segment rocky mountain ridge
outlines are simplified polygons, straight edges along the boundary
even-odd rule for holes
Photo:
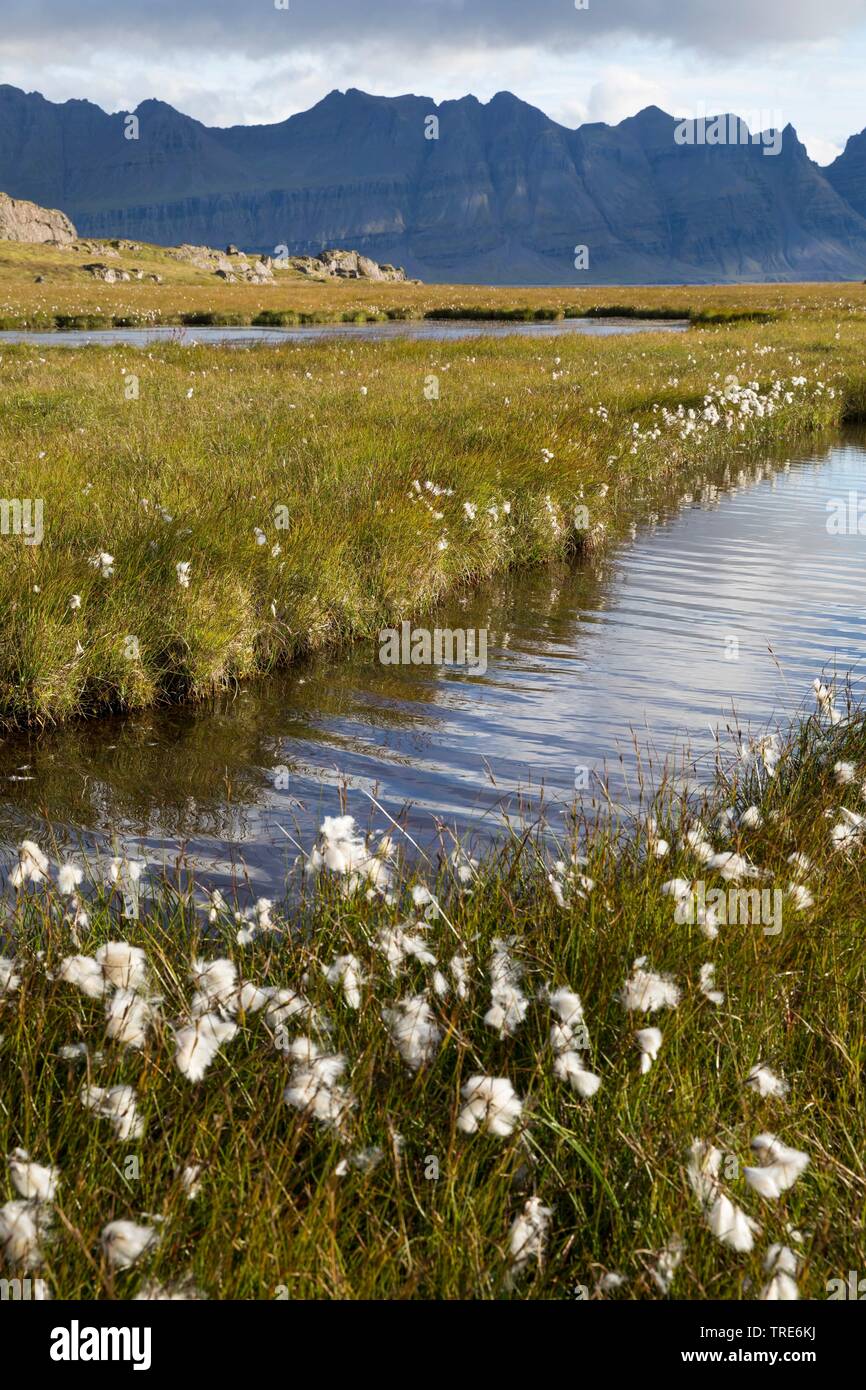
[[[88,101],[56,103],[0,85],[0,186],[15,196],[65,208],[83,235],[96,238],[125,237],[166,246],[238,244],[278,266],[297,257],[323,263],[307,273],[330,274],[323,251],[340,245],[383,267],[402,266],[425,281],[548,284],[706,283],[716,281],[846,279],[866,277],[866,134],[852,138],[844,155],[826,170],[814,164],[792,126],[783,131],[779,153],[770,156],[759,141],[721,145],[678,142],[676,119],[653,106],[613,127],[597,123],[570,130],[505,91],[484,104],[471,97],[437,104],[425,96],[375,97],[356,90],[331,93],[314,107],[275,125],[212,129],[157,100],[140,103],[134,140],[125,113],[108,114]]]

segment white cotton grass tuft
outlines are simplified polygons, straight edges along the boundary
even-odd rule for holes
[[[131,1268],[143,1255],[154,1248],[158,1240],[158,1234],[155,1227],[142,1225],[126,1220],[116,1220],[109,1223],[102,1229],[101,1236],[102,1249],[109,1264],[113,1269],[121,1271]]]
[[[491,984],[491,1006],[484,1017],[485,1024],[497,1033],[500,1038],[513,1036],[525,1017],[528,1007],[528,1000],[520,988],[521,969],[511,956],[506,942],[495,937],[489,968],[489,976]]]
[[[87,996],[93,998],[101,997],[106,991],[106,980],[100,963],[92,957],[81,955],[65,957],[61,962],[57,973],[59,979],[78,988]]]
[[[234,914],[234,919],[239,927],[235,938],[238,945],[244,946],[250,944],[262,933],[279,931],[279,927],[272,919],[273,901],[261,896],[252,907]],[[227,910],[227,905],[220,894],[214,892],[211,896],[211,906],[209,916],[212,922],[218,920],[219,912]]]
[[[772,1134],[764,1133],[753,1138],[751,1146],[761,1159],[761,1166],[744,1168],[743,1173],[748,1184],[763,1197],[768,1200],[776,1200],[798,1180],[810,1162],[808,1154],[789,1147]]]
[[[329,966],[321,966],[328,983],[335,987],[341,987],[348,1007],[356,1011],[361,1005],[361,990],[365,980],[362,965],[357,956],[350,954],[337,957]]]
[[[59,1178],[59,1171],[56,1167],[41,1165],[31,1160],[28,1152],[22,1148],[16,1148],[7,1158],[11,1181],[19,1196],[25,1199],[40,1202],[51,1202],[55,1199]]]
[[[228,1008],[236,999],[238,986],[237,979],[237,968],[231,960],[224,958],[208,961],[198,958],[193,961],[188,975],[196,990],[191,1005],[191,1012],[193,1017],[207,1014],[217,1008]]]
[[[176,1029],[174,1033],[175,1049],[175,1064],[184,1077],[195,1084],[202,1079],[222,1046],[233,1039],[238,1030],[238,1025],[232,1021],[225,1020],[216,1013],[204,1013],[194,1018],[191,1022]]]
[[[665,1296],[670,1293],[674,1277],[683,1257],[685,1248],[683,1240],[678,1234],[674,1234],[658,1254],[654,1266],[650,1269],[650,1274],[659,1291]]]
[[[696,1139],[690,1147],[687,1174],[690,1185],[702,1208],[707,1226],[720,1242],[741,1253],[748,1253],[753,1248],[755,1235],[760,1231],[759,1225],[732,1201],[722,1189],[719,1176],[723,1154],[720,1150],[708,1142]]]
[[[401,1000],[395,1007],[383,1009],[383,1018],[389,1029],[392,1040],[403,1059],[411,1069],[416,1070],[434,1059],[443,1034],[433,1015],[427,998],[422,994]]]
[[[640,1071],[642,1075],[648,1073],[657,1057],[663,1040],[662,1032],[656,1027],[651,1027],[637,1031],[634,1035],[636,1043],[640,1052]]]
[[[414,884],[411,890],[411,896],[414,907],[418,910],[424,910],[425,919],[434,920],[439,914],[439,909],[436,901],[430,890],[424,884]]]
[[[582,1002],[579,995],[565,986],[555,990],[549,989],[541,993],[558,1019],[551,1028],[550,1041],[554,1057],[553,1067],[554,1075],[560,1080],[567,1082],[577,1094],[586,1099],[595,1095],[601,1085],[601,1078],[588,1069],[585,1064],[583,1052],[590,1047]]]
[[[59,867],[57,875],[57,887],[62,896],[72,896],[83,880],[83,869],[69,861]]]
[[[292,1019],[304,1020],[312,1025],[323,1026],[314,1007],[303,994],[290,988],[266,987],[258,993],[265,993],[268,997],[264,1012],[265,1021],[273,1030],[281,1027]]]
[[[652,817],[648,817],[645,826],[647,845],[651,853],[657,858],[664,858],[669,854],[670,848],[669,842],[659,835],[657,821]]]
[[[23,840],[18,849],[18,862],[10,873],[10,883],[18,891],[28,882],[38,884],[47,880],[49,873],[49,861],[36,842],[29,840]]]
[[[686,848],[704,864],[711,858],[715,852],[712,844],[708,841],[706,829],[702,824],[698,823],[687,831],[684,837]]]
[[[373,853],[360,833],[353,816],[326,817],[322,822],[317,843],[306,861],[306,872],[318,873],[326,869],[343,879],[343,891],[348,897],[363,886],[388,897],[394,873],[387,861],[391,846],[387,837],[379,847],[380,853]]]
[[[757,829],[762,827],[764,823],[763,817],[759,808],[755,805],[751,805],[740,815],[738,823],[741,828],[752,829]]]
[[[0,1253],[6,1266],[12,1269],[32,1270],[38,1268],[43,1262],[42,1241],[50,1233],[51,1207],[26,1200],[6,1202],[0,1209]]]
[[[706,999],[715,1005],[720,1006],[725,1002],[724,992],[716,988],[715,979],[715,965],[709,961],[700,966],[699,981],[699,989]]]
[[[557,904],[564,909],[570,908],[574,899],[585,901],[594,890],[596,885],[594,880],[582,872],[588,862],[586,858],[575,853],[571,855],[569,862],[559,860],[554,863],[552,872],[548,873],[548,881]]]
[[[832,689],[825,686],[819,678],[815,678],[813,685],[819,717],[825,717],[831,725],[836,726],[842,721],[843,716],[837,709],[835,705],[835,695]]]
[[[114,557],[109,553],[104,551],[98,552],[91,557],[88,562],[91,567],[98,570],[102,578],[111,578],[114,574],[114,568],[115,562]]]
[[[11,994],[18,990],[21,984],[21,976],[14,960],[0,955],[0,998],[7,994]]]
[[[100,966],[107,983],[121,989],[140,991],[148,989],[148,971],[147,960],[144,949],[121,942],[108,942],[96,950],[95,959]]]
[[[838,809],[841,818],[831,829],[831,842],[834,849],[841,851],[846,851],[854,849],[860,846],[866,833],[866,817],[843,807]]]
[[[523,1211],[513,1222],[509,1236],[509,1253],[511,1261],[507,1281],[510,1286],[527,1268],[531,1263],[540,1263],[544,1253],[550,1224],[553,1213],[552,1209],[543,1205],[540,1198],[533,1196],[526,1201]]]
[[[775,1073],[769,1066],[762,1062],[752,1067],[746,1079],[745,1085],[756,1091],[763,1098],[769,1097],[783,1099],[787,1096],[790,1090],[790,1085],[786,1080]]]
[[[620,1002],[625,1011],[652,1013],[664,1008],[673,1009],[679,1005],[681,998],[681,989],[670,976],[660,975],[644,969],[646,957],[640,957],[634,963],[630,977],[626,980],[618,996]]]
[[[750,1252],[754,1245],[754,1239],[760,1230],[760,1225],[739,1208],[726,1194],[722,1193],[713,1201],[706,1214],[706,1218],[709,1229],[721,1242],[741,1254]]]
[[[375,945],[377,950],[384,955],[391,977],[396,979],[401,970],[411,958],[425,965],[436,965],[436,959],[423,938],[417,932],[425,930],[425,924],[414,924],[407,922],[396,926],[380,930],[376,938]]]
[[[778,1243],[770,1246],[764,1259],[764,1270],[772,1276],[760,1294],[760,1301],[798,1301],[800,1296],[797,1281],[801,1258],[789,1247]]]
[[[857,774],[855,765],[849,762],[841,761],[837,761],[834,766],[834,777],[838,785],[848,785],[855,781]]]
[[[452,869],[457,878],[460,885],[464,888],[468,888],[477,877],[480,862],[461,846],[457,846],[451,853],[449,857]]]
[[[137,1096],[134,1088],[130,1085],[118,1085],[107,1089],[93,1085],[84,1085],[80,1093],[82,1104],[98,1116],[110,1120],[115,1129],[116,1135],[120,1140],[137,1139],[143,1137],[145,1126],[144,1121],[138,1110]]]
[[[447,998],[451,992],[451,986],[449,980],[440,970],[436,969],[433,973],[432,978],[432,985],[433,991],[438,997]]]
[[[131,990],[121,988],[116,990],[106,1004],[106,1034],[108,1038],[136,1049],[143,1047],[146,1043],[148,1032],[158,1018],[155,1002],[142,997]]]
[[[458,999],[463,1000],[467,998],[469,993],[469,982],[470,961],[468,957],[459,953],[453,956],[449,963],[449,968],[454,984],[455,993]]]
[[[134,886],[139,882],[146,865],[144,861],[131,859],[125,861],[122,857],[115,856],[109,862],[107,880],[110,884],[120,885],[126,882]]]
[[[756,879],[762,877],[762,871],[752,864],[744,856],[732,851],[723,851],[713,854],[706,862],[707,868],[715,871],[727,882],[737,883],[745,879]]]
[[[180,1173],[180,1182],[189,1201],[197,1199],[201,1191],[201,1184],[202,1164],[198,1163],[186,1164]]]
[[[688,897],[692,891],[692,886],[691,881],[683,878],[674,878],[663,883],[660,890],[663,896],[668,896],[672,897],[677,901]]]
[[[460,1130],[470,1134],[482,1129],[498,1137],[507,1137],[513,1133],[522,1113],[522,1101],[516,1094],[510,1081],[506,1078],[475,1075],[462,1086],[462,1093],[465,1103],[456,1122]]]
[[[790,855],[787,861],[794,872],[796,878],[801,878],[806,876],[812,872],[814,867],[811,861],[803,852],[797,851]]]
[[[289,1053],[293,1066],[289,1084],[282,1095],[286,1103],[327,1127],[339,1129],[355,1103],[354,1096],[340,1081],[348,1065],[347,1058],[341,1054],[323,1054],[314,1041],[302,1036],[290,1044]]]
[[[815,904],[814,896],[808,887],[802,884],[792,882],[788,886],[787,895],[795,911],[802,912],[811,909]]]
[[[190,585],[190,576],[191,562],[187,561],[177,563],[175,567],[178,583],[181,588],[188,589]]]

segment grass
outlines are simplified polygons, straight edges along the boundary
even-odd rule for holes
[[[588,834],[591,890],[558,907],[547,880],[547,847],[531,827],[515,832],[461,884],[443,864],[396,871],[393,903],[344,893],[327,873],[287,901],[272,930],[241,948],[229,913],[209,927],[189,881],[153,883],[139,921],[124,920],[118,890],[97,893],[89,929],[73,933],[56,888],[32,885],[19,894],[2,931],[20,982],[0,1006],[0,1151],[20,1146],[61,1171],[52,1238],[44,1242],[39,1273],[57,1298],[128,1298],[150,1281],[171,1286],[188,1279],[211,1298],[598,1298],[600,1276],[615,1270],[628,1280],[612,1298],[662,1297],[653,1276],[661,1251],[675,1240],[683,1252],[669,1292],[676,1299],[754,1298],[769,1280],[761,1264],[772,1241],[797,1249],[801,1297],[825,1298],[829,1281],[864,1267],[866,1178],[862,835],[834,850],[829,833],[841,803],[862,809],[866,726],[856,714],[831,731],[811,717],[794,732],[774,777],[748,769],[721,776],[703,806],[684,807],[664,786],[650,805],[673,849],[665,859],[648,852],[645,832],[602,820]],[[758,925],[723,925],[715,941],[676,921],[661,884],[675,875],[726,886],[690,853],[682,833],[700,813],[716,846],[744,853],[783,892],[791,882],[790,854],[805,853],[814,905],[798,912],[786,896],[782,933],[768,937]],[[191,960],[230,957],[244,980],[303,991],[319,1018],[278,1024],[259,1013],[238,1014],[239,1030],[196,1085],[176,1070],[170,1023],[189,1016]],[[143,948],[160,1006],[143,1048],[105,1040],[104,1003],[53,977],[65,955],[121,938]],[[332,1129],[284,1103],[290,1041],[307,1032],[348,1060],[343,1080],[355,1098],[342,1125]],[[418,929],[443,970],[455,951],[467,957],[468,991],[464,999],[431,993],[433,966],[405,960],[393,980],[375,941],[379,930],[415,916],[407,890],[420,877],[435,890],[442,915]],[[688,1148],[696,1136],[720,1146],[726,1191],[761,1226],[751,1252],[734,1252],[710,1234],[684,1173]],[[597,1095],[584,1101],[551,1073],[550,1008],[537,994],[547,985],[568,985],[582,996],[589,1039],[586,1063],[602,1080]],[[461,1087],[475,1074],[508,1077],[524,1104],[519,1123],[509,1138],[460,1131]],[[806,1172],[778,1202],[763,1200],[743,1181],[752,1137],[768,1130],[811,1157]],[[491,1001],[487,970],[495,937],[509,939],[530,1007],[513,1036],[500,1037],[483,1019]],[[428,1063],[413,1072],[396,1053],[381,1009],[426,991],[440,1034]],[[121,1140],[79,1102],[81,1084],[134,1086],[146,1130],[139,1140]],[[652,1016],[624,1011],[617,994],[638,955],[680,985],[680,1005]],[[160,1243],[128,1272],[113,1273],[100,1252],[100,1230],[114,1218],[158,1225]],[[552,1211],[546,1249],[509,1287],[509,1230],[531,1195]],[[357,955],[365,978],[357,1010],[324,978],[323,967],[347,952]],[[759,805],[764,823],[723,840],[714,828],[719,810]],[[633,1032],[651,1021],[664,1031],[660,1055],[647,1075],[640,1075]],[[768,1064],[791,1084],[787,1099],[762,1098],[744,1083],[758,1063]],[[697,986],[702,964],[712,961],[725,1002],[712,1003]],[[190,1201],[179,1174],[190,1164],[201,1165],[201,1193]],[[373,1149],[375,1166],[337,1174],[339,1160]],[[840,759],[857,765],[856,780],[841,790],[832,769]],[[575,843],[587,844],[587,825],[576,811]],[[71,1043],[84,1049],[76,1062],[60,1057]]]
[[[557,560],[618,537],[634,516],[634,497],[661,480],[690,476],[729,456],[755,459],[866,413],[862,314],[841,306],[836,288],[800,289],[803,307],[775,321],[708,324],[683,333],[613,338],[479,339],[457,343],[322,341],[243,350],[167,343],[152,348],[3,349],[0,385],[0,441],[6,502],[42,499],[43,543],[29,546],[7,505],[0,542],[0,724],[38,727],[85,715],[200,697],[316,650],[339,646],[422,614],[451,592],[513,566]],[[720,422],[701,420],[707,392],[716,392]],[[115,558],[110,577],[90,563],[102,552]],[[738,312],[753,312],[756,291],[742,291]],[[741,394],[750,381],[773,414]],[[719,397],[731,377],[739,382],[734,403]],[[180,587],[176,566],[189,562],[189,588]],[[791,286],[765,292],[792,302]]]
[[[131,1297],[152,1279],[222,1298],[600,1297],[603,1273],[625,1276],[618,1298],[658,1298],[659,1252],[679,1241],[672,1298],[753,1298],[769,1279],[761,1265],[771,1241],[795,1246],[801,1296],[826,1297],[828,1282],[865,1266],[863,834],[833,848],[840,801],[855,818],[866,776],[866,724],[858,713],[833,729],[808,718],[795,732],[774,778],[743,768],[720,776],[705,806],[684,806],[664,784],[644,803],[673,847],[665,859],[648,852],[646,832],[576,808],[573,846],[588,849],[591,890],[566,881],[564,907],[553,894],[542,827],[515,827],[462,884],[445,862],[395,864],[391,902],[323,875],[293,881],[270,930],[242,946],[230,911],[210,921],[189,878],[149,883],[140,918],[125,918],[118,888],[93,888],[89,924],[75,926],[54,882],[3,896],[2,951],[15,965],[0,1007],[0,1149],[24,1148],[61,1171],[51,1238],[43,1240],[38,1271],[58,1298]],[[0,439],[6,509],[0,543],[0,718],[9,729],[198,696],[424,613],[448,593],[514,566],[560,560],[620,537],[656,488],[778,453],[866,414],[863,286],[617,290],[616,313],[686,311],[695,324],[686,335],[378,343],[333,341],[238,350],[163,344],[146,348],[2,348]],[[2,312],[32,322],[274,316],[541,315],[610,309],[610,291],[460,290],[454,287],[283,284],[281,288],[220,287],[175,262],[160,285],[95,286],[43,248],[0,248]],[[176,1069],[172,1025],[190,1015],[190,962],[228,956],[247,982],[304,991],[315,1013],[286,1023],[252,1010],[197,1084]],[[724,925],[715,939],[676,921],[666,879],[722,881],[695,858],[683,833],[700,814],[715,847],[744,853],[786,897],[782,933],[767,937],[757,925]],[[144,949],[158,1006],[142,1048],[105,1039],[105,1004],[57,978],[62,959],[120,938]],[[286,1105],[289,1042],[306,1031],[347,1060],[343,1079],[354,1101],[336,1129]],[[762,1226],[751,1251],[733,1252],[709,1232],[684,1170],[696,1136],[723,1150],[725,1189]],[[435,994],[432,965],[410,960],[391,978],[377,933],[416,915],[408,890],[421,877],[443,908],[420,932],[443,971],[456,952],[467,957],[467,996]],[[587,1017],[586,1063],[602,1082],[586,1101],[553,1075],[546,984],[579,990]],[[524,1104],[515,1133],[501,1139],[460,1130],[461,1088],[473,1074],[508,1077]],[[752,1137],[768,1130],[811,1157],[807,1171],[777,1203],[761,1200],[742,1178]],[[397,1053],[381,1011],[423,991],[440,1035],[427,1063],[414,1072]],[[507,937],[529,1008],[512,1038],[486,1025],[493,940]],[[80,1084],[134,1086],[145,1127],[140,1139],[120,1139],[79,1101]],[[680,1006],[652,1017],[626,1014],[617,996],[637,956],[681,987]],[[100,1231],[113,1218],[154,1224],[161,1241],[128,1272],[113,1271],[100,1250]],[[509,1286],[509,1231],[531,1196],[552,1210],[546,1247]],[[322,967],[351,952],[365,975],[357,1010],[326,980]],[[43,502],[41,545],[16,534],[11,499]],[[762,1061],[791,1083],[787,1100],[762,1097],[744,1083]],[[665,1034],[657,1061],[641,1076],[633,1032],[651,1022]],[[794,851],[813,861],[804,878],[815,901],[799,910],[789,892]],[[754,805],[762,821],[722,839],[718,812]],[[698,985],[708,961],[726,998],[714,1004]],[[190,1201],[180,1174],[200,1164],[201,1192]],[[379,1161],[337,1173],[339,1161],[371,1151]],[[41,259],[57,283],[24,283]],[[836,763],[856,765],[851,785],[837,785]]]
[[[482,318],[527,320],[582,316],[685,318],[708,322],[810,315],[862,316],[866,310],[866,285],[855,283],[831,285],[763,285],[620,287],[485,287],[337,280],[318,281],[291,270],[276,271],[274,285],[225,284],[210,273],[173,257],[170,249],[143,244],[134,252],[100,242],[115,254],[0,241],[0,329],[70,327],[80,320],[87,326],[179,325],[190,315],[210,314],[209,323],[255,324],[261,315],[288,315],[286,324],[377,320],[381,318]],[[161,285],[146,279],[109,285],[93,279],[82,266],[101,260],[117,268],[162,277]]]

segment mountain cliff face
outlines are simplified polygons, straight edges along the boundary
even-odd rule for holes
[[[866,130],[849,138],[844,151],[825,172],[828,180],[839,195],[862,216],[866,218]]]
[[[863,278],[866,274],[866,135],[857,137],[829,172],[813,164],[791,126],[785,130],[780,154],[768,157],[760,145],[677,145],[674,118],[653,107],[613,128],[598,123],[570,131],[506,92],[483,104],[470,97],[437,105],[427,97],[379,98],[354,90],[332,93],[310,110],[275,125],[211,129],[156,100],[137,107],[137,139],[126,138],[130,119],[79,100],[57,105],[7,86],[0,88],[0,189],[68,211],[82,235],[127,237],[162,244],[231,242],[269,255],[284,244],[291,254],[314,254],[328,246],[349,245],[378,261],[405,265],[408,273],[430,281],[575,284]],[[589,269],[574,268],[577,246],[588,247]],[[438,120],[438,139],[426,139],[431,115]]]

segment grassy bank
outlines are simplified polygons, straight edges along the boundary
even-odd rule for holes
[[[7,724],[44,724],[84,714],[197,696],[290,661],[303,652],[342,644],[419,615],[451,591],[512,566],[546,561],[616,537],[634,516],[634,500],[660,479],[696,474],[709,463],[769,452],[866,412],[862,319],[841,313],[829,289],[817,306],[775,322],[700,327],[685,334],[612,339],[478,340],[456,344],[323,342],[243,351],[168,345],[149,350],[9,348],[2,353],[0,437],[6,507],[0,545],[0,718]],[[35,540],[35,503],[41,502],[41,544]]]
[[[191,885],[143,887],[140,920],[124,919],[120,885],[86,895],[71,876],[25,852],[3,929],[0,1019],[0,1151],[22,1148],[60,1176],[53,1202],[0,1209],[6,1273],[42,1277],[54,1298],[131,1297],[149,1288],[195,1288],[208,1298],[683,1298],[828,1297],[832,1281],[864,1267],[864,1122],[863,826],[866,730],[860,717],[835,725],[809,718],[782,752],[766,745],[688,812],[663,787],[653,805],[655,831],[602,824],[589,836],[588,863],[558,870],[536,836],[509,839],[491,862],[421,863],[407,877],[395,856],[374,858],[339,825],[322,844],[334,873],[314,859],[295,906],[259,912],[259,931],[233,921],[230,910],[197,908]],[[737,883],[782,894],[783,910],[770,934],[759,921],[678,923],[669,883],[678,878],[728,890]],[[477,1076],[506,1079],[519,1099],[487,1129],[492,1110],[466,1111]],[[779,1164],[763,1169],[750,1141],[768,1133],[810,1161],[787,1158],[796,1179],[773,1197]],[[152,1244],[124,1270],[112,1263],[124,1238],[102,1241],[112,1221],[133,1221]],[[226,1038],[198,1081],[190,1078],[189,1032],[216,1026]],[[131,1087],[113,1121],[84,1106],[115,1085]],[[100,966],[109,941],[127,941],[142,954]],[[635,1033],[653,1027],[655,1059],[644,1072]],[[704,1173],[687,1171],[695,1139],[718,1151],[702,1150]],[[362,881],[353,895],[345,872],[350,853]],[[706,864],[709,848],[743,858]],[[193,960],[230,962],[207,972]],[[3,1201],[19,1200],[4,1177]],[[399,1000],[414,1000],[409,1024]],[[513,1226],[527,1212],[537,1226]]]
[[[525,320],[608,314],[723,321],[733,317],[798,316],[803,313],[865,316],[866,288],[864,284],[616,287],[572,285],[528,287],[492,287],[467,285],[383,284],[360,280],[316,280],[291,270],[277,270],[272,286],[221,282],[209,271],[174,257],[170,249],[143,245],[136,252],[107,243],[84,243],[79,250],[0,241],[0,329],[218,324],[290,326],[295,324],[375,321],[414,318],[499,318]],[[83,267],[96,261],[144,278],[110,285],[95,279]]]

